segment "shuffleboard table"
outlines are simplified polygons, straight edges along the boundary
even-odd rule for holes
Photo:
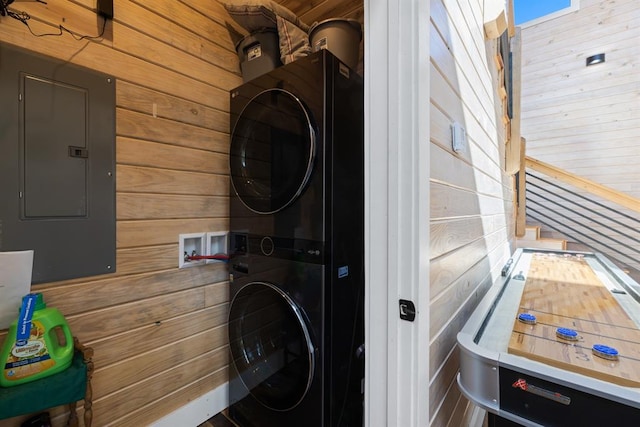
[[[490,290],[477,307],[457,337],[460,350],[460,371],[458,375],[458,386],[466,397],[504,423],[495,425],[552,426],[640,426],[640,286],[605,257],[599,253],[518,249],[502,270],[503,277]]]

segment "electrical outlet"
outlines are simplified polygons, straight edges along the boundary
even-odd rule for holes
[[[178,262],[179,268],[191,267],[205,264],[205,260],[199,260],[193,261],[185,259],[186,256],[201,255],[205,255],[205,241],[206,233],[193,233],[189,234],[179,234],[179,247]]]
[[[205,245],[206,255],[212,255],[221,254],[228,255],[228,231],[223,231],[221,232],[206,232],[206,243]],[[212,263],[221,262],[220,260],[215,260],[214,259],[205,261],[208,263]]]

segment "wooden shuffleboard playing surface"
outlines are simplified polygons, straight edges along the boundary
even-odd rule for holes
[[[535,316],[535,324],[527,324],[516,318],[508,347],[508,353],[519,355],[570,371],[629,387],[640,387],[640,328],[620,305],[611,290],[605,286],[585,258],[577,255],[533,253],[518,312]],[[593,345],[604,345],[618,351],[617,360],[611,360],[592,353]],[[557,337],[557,328],[568,328],[578,333],[574,340]]]

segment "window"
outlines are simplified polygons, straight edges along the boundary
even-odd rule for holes
[[[536,1],[526,0],[514,0],[514,4],[515,24],[526,26],[556,17],[560,15],[565,14],[578,9],[579,5],[579,0],[540,0]]]

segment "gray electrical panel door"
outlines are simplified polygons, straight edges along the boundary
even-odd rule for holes
[[[0,251],[34,249],[33,283],[48,282],[115,272],[115,80],[109,76],[0,43],[0,190]]]
[[[23,218],[54,218],[88,217],[87,201],[88,136],[87,121],[89,91],[85,88],[71,86],[25,74],[21,80],[24,85],[22,89],[23,116],[20,121],[25,125],[23,129],[24,173],[20,176],[24,179]]]

